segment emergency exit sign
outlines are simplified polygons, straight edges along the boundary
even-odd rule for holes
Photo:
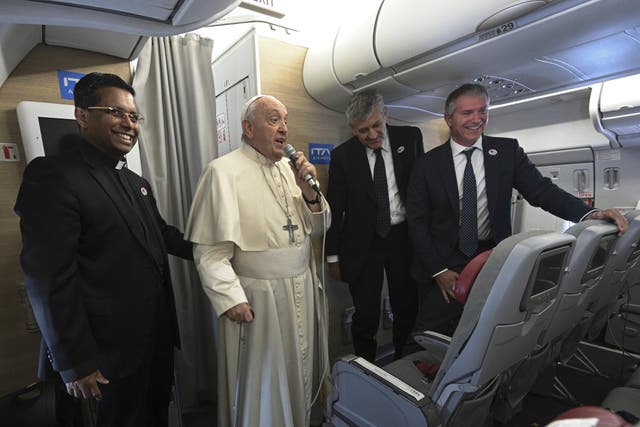
[[[286,2],[282,0],[244,0],[240,2],[240,7],[252,10],[271,16],[278,18],[282,18],[286,15],[284,8]]]

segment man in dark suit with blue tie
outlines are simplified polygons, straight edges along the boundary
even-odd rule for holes
[[[385,271],[393,317],[393,340],[396,359],[400,356],[413,324],[417,307],[417,294],[415,282],[410,277],[411,244],[405,217],[406,189],[414,160],[423,153],[422,134],[416,127],[387,125],[387,112],[382,96],[374,92],[360,92],[349,100],[346,115],[354,136],[334,149],[331,154],[327,197],[332,213],[332,223],[327,235],[326,250],[330,274],[334,280],[348,282],[355,309],[351,329],[355,354],[373,362],[375,358],[377,346],[376,338],[381,310],[381,293]]]
[[[80,399],[94,399],[98,426],[166,426],[168,422],[168,407],[173,375],[173,349],[178,343],[178,329],[167,253],[192,260],[192,246],[175,227],[166,224],[158,211],[149,183],[126,167],[126,156],[136,143],[142,116],[136,109],[133,88],[114,74],[91,73],[79,80],[75,87],[75,115],[81,135],[69,135],[63,139],[62,154],[36,158],[27,165],[15,207],[20,219],[23,246],[21,260],[26,288],[54,370],[60,375],[69,394]]]
[[[596,210],[553,184],[548,178],[544,178],[530,161],[515,139],[491,137],[483,134],[488,119],[489,95],[481,84],[464,84],[449,95],[445,104],[445,120],[450,130],[450,138],[446,143],[431,150],[415,163],[408,190],[407,217],[415,251],[412,272],[419,284],[420,306],[414,331],[433,330],[450,336],[455,330],[463,307],[452,298],[454,286],[459,273],[470,260],[481,251],[492,248],[499,242],[512,234],[511,223],[511,197],[513,187],[530,203],[566,220],[577,222],[583,219],[608,218],[616,222],[621,232],[626,231],[627,221],[616,209]]]

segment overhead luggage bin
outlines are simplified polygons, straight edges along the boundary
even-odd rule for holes
[[[336,76],[342,84],[348,84],[373,72],[380,68],[380,64],[377,59],[371,37],[375,30],[378,8],[374,7],[375,3],[379,4],[383,2],[379,1],[372,1],[362,13],[358,15],[358,19],[352,21],[340,27],[335,38],[334,48],[332,53]]]
[[[479,2],[470,2],[466,0],[450,0],[443,2],[415,0],[386,0],[380,7],[374,38],[375,49],[382,67],[391,67],[406,61],[420,54],[424,55],[443,47],[478,31],[505,24],[503,31],[508,31],[510,21],[549,3],[549,0],[486,0]]]
[[[34,1],[30,0],[2,0],[0,11],[0,27],[12,24],[20,24],[26,28],[30,25],[38,26],[38,33],[44,44],[68,47],[93,51],[127,59],[136,59],[150,36],[165,36],[185,33],[197,29],[214,21],[228,13],[239,4],[240,0],[111,0]]]
[[[595,127],[608,138],[614,147],[623,146],[623,147],[640,146],[640,74],[605,82],[592,93],[593,100],[590,104],[590,113]],[[640,37],[640,31],[637,36]]]
[[[241,0],[210,0],[206,1],[194,0],[80,0],[58,1],[3,0],[0,12],[0,22],[5,22],[90,28],[147,36],[160,36],[184,33],[201,27],[212,22],[228,13],[239,4]]]
[[[324,37],[320,46],[312,46],[308,51],[304,66],[305,76],[311,75],[310,67],[319,66],[312,78],[323,80],[322,84],[316,84],[306,77],[304,83],[311,96],[328,107],[343,112],[345,103],[330,95],[345,91],[349,94],[366,89],[376,89],[391,78],[398,90],[391,93],[394,103],[400,104],[405,92],[431,94],[472,80],[486,86],[495,105],[581,87],[640,72],[640,45],[637,41],[640,12],[636,0],[536,0],[527,1],[495,0],[476,2],[453,0],[443,3],[414,0],[378,0],[362,6],[362,22],[348,22]],[[395,109],[392,118],[416,122],[416,112],[432,109],[414,105],[415,109]],[[433,118],[426,112],[421,120]],[[440,107],[436,114],[442,114],[445,107]]]
[[[352,93],[350,89],[344,86],[338,79],[335,73],[332,60],[333,48],[333,43],[327,43],[325,41],[308,50],[305,58],[302,72],[303,84],[308,93],[311,94],[316,101],[333,110],[339,112],[345,112],[347,102]]]

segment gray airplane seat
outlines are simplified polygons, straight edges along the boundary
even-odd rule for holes
[[[585,420],[584,424],[595,427],[623,427],[640,426],[640,368],[637,368],[634,374],[629,378],[624,386],[614,388],[610,391],[602,402],[600,406],[584,406],[573,408],[564,412],[553,420]],[[550,423],[547,427],[571,427],[577,425],[583,425],[576,422],[573,424]],[[597,419],[597,424],[592,421]],[[586,423],[587,419],[590,423]]]
[[[594,305],[588,309],[594,315],[587,336],[587,340],[593,340],[599,337],[605,328],[610,318],[618,308],[619,300],[626,282],[625,278],[628,270],[634,263],[637,258],[638,244],[640,240],[640,211],[633,211],[626,214],[629,224],[628,230],[618,238],[612,249],[612,254],[605,264],[597,298]]]
[[[553,364],[565,348],[572,347],[568,352],[573,353],[580,339],[573,338],[581,334],[578,330],[587,306],[595,293],[606,255],[611,244],[617,237],[617,227],[610,223],[598,220],[580,222],[565,232],[575,237],[576,241],[560,283],[551,321],[546,331],[540,336],[532,353],[516,367],[510,370],[500,388],[492,409],[494,418],[502,423],[508,422],[521,408],[523,399],[533,388],[543,371],[550,369],[549,374],[553,373]],[[538,392],[544,394],[552,394],[551,383],[542,382],[535,386]],[[567,340],[572,345],[563,345]],[[555,378],[551,374],[548,379]]]
[[[629,245],[626,252],[623,256],[627,255],[626,262],[622,267],[623,271],[618,274],[621,278],[613,291],[618,298],[611,310],[611,314],[608,319],[605,341],[610,344],[622,349],[636,353],[640,353],[640,230],[640,211],[627,212],[626,216],[629,222],[629,230],[620,238],[626,240]]]
[[[519,363],[532,352],[541,334],[548,328],[562,275],[575,241],[573,235],[536,231],[510,236],[495,247],[477,277],[466,302],[459,325],[451,338],[426,331],[415,339],[426,349],[393,362],[381,368],[374,366],[360,358],[352,356],[344,357],[335,364],[332,371],[334,390],[327,406],[327,416],[332,426],[465,426],[491,424],[490,408],[499,385],[508,370]],[[425,373],[424,366],[438,366],[437,372]]]
[[[622,387],[616,387],[610,391],[602,402],[601,406],[610,410],[624,415],[628,419],[633,422],[640,422],[640,368],[636,368],[636,370]]]
[[[568,264],[567,272],[559,293],[557,306],[553,321],[545,336],[551,347],[549,354],[550,362],[560,361],[565,362],[574,354],[580,341],[584,338],[593,319],[593,314],[588,310],[597,304],[597,299],[602,296],[601,286],[606,285],[602,280],[605,266],[618,237],[617,227],[610,222],[599,220],[587,220],[579,223],[569,228],[566,233],[576,237],[576,242],[574,250]]]
[[[637,367],[634,372],[628,379],[625,386],[629,387],[636,388],[640,389],[640,367]]]
[[[601,406],[617,411],[626,411],[631,413],[640,419],[640,368],[637,368],[627,381],[622,387],[617,387],[610,391],[604,400]]]
[[[575,402],[575,398],[571,392],[556,376],[556,362],[560,361],[566,363],[576,351],[578,344],[585,335],[592,317],[587,314],[587,307],[591,305],[598,294],[600,281],[606,260],[617,237],[617,227],[609,222],[598,220],[582,221],[568,229],[565,233],[575,237],[576,241],[557,295],[557,301],[549,328],[542,336],[534,353],[512,372],[512,378],[502,387],[494,409],[494,416],[504,423],[517,411],[522,400],[528,392],[534,389],[536,393],[544,395],[558,395],[564,399]]]
[[[636,423],[640,423],[640,389],[626,386],[612,389],[607,395],[601,405],[603,407],[617,413],[622,414],[628,419]]]

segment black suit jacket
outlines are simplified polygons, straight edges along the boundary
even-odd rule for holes
[[[29,163],[25,170],[15,209],[20,218],[23,245],[21,260],[26,286],[35,315],[48,348],[54,369],[60,373],[66,383],[100,369],[107,378],[116,378],[134,372],[153,338],[154,304],[158,304],[158,290],[165,297],[169,308],[170,326],[174,341],[178,345],[178,333],[174,301],[167,261],[167,252],[192,260],[191,243],[184,241],[182,233],[165,223],[158,211],[149,183],[128,169],[122,170],[139,190],[133,197],[139,197],[142,207],[153,221],[143,225],[119,183],[104,162],[104,156],[86,141],[73,137],[71,148],[61,157],[40,157]],[[156,233],[154,239],[145,238],[145,233]],[[160,242],[150,246],[147,241]]]
[[[408,195],[407,214],[415,251],[412,272],[415,278],[422,281],[429,279],[436,273],[448,267],[447,260],[458,247],[459,198],[450,141],[431,150],[416,163],[409,186]],[[512,188],[517,189],[529,203],[564,219],[576,222],[592,209],[579,199],[562,190],[542,175],[530,161],[515,139],[484,136],[482,141],[490,226],[493,240],[497,243],[511,235],[511,204]]]
[[[332,213],[332,222],[326,238],[326,255],[339,255],[342,279],[350,283],[358,276],[366,258],[368,250],[374,238],[377,212],[377,205],[371,172],[367,158],[365,146],[354,136],[334,149],[331,154],[331,162],[329,168],[329,180],[327,197]],[[393,158],[394,171],[401,199],[406,206],[407,188],[412,167],[415,160],[423,151],[422,134],[418,128],[406,126],[387,126],[388,137]]]

